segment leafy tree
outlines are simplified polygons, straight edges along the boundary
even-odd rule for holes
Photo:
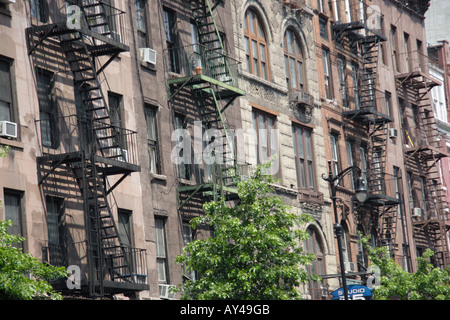
[[[380,269],[380,285],[375,287],[373,293],[375,300],[399,299],[404,300],[450,300],[450,268],[443,269],[435,268],[430,263],[430,259],[434,254],[433,250],[427,249],[422,257],[418,258],[418,267],[416,272],[410,273],[406,271],[391,258],[386,247],[380,247],[374,249],[370,247],[368,238],[363,238],[362,242],[369,255],[370,261]]]
[[[33,299],[47,299],[58,300],[62,298],[60,294],[53,292],[53,288],[48,282],[48,280],[59,278],[67,276],[67,273],[64,267],[59,268],[41,263],[29,253],[23,253],[21,249],[14,246],[25,239],[16,235],[12,235],[7,232],[8,227],[12,225],[11,221],[7,220],[5,221],[0,221],[0,299],[30,300]]]
[[[237,181],[237,188],[240,201],[230,208],[224,201],[204,203],[205,215],[192,220],[191,225],[194,229],[207,222],[214,230],[214,236],[207,239],[190,242],[184,249],[182,254],[177,257],[176,262],[185,265],[187,271],[197,271],[201,277],[196,281],[188,280],[176,289],[183,292],[182,299],[300,299],[301,295],[296,287],[310,279],[303,267],[315,259],[314,254],[303,252],[302,243],[309,235],[298,228],[313,219],[307,215],[299,216],[291,212],[289,207],[283,204],[281,199],[273,194],[270,184],[274,182],[273,177],[263,175],[269,164],[258,167],[251,177],[245,181]]]

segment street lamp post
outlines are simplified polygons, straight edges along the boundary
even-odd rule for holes
[[[334,227],[336,234],[338,245],[339,260],[342,280],[342,284],[344,295],[345,300],[348,300],[348,293],[346,280],[345,271],[344,259],[342,249],[342,231],[343,229],[338,220],[337,208],[336,201],[336,186],[335,182],[343,177],[351,171],[354,170],[358,171],[359,176],[356,181],[355,190],[357,200],[360,202],[364,202],[367,198],[367,187],[366,182],[361,176],[361,169],[356,166],[350,166],[334,176],[332,170],[331,161],[328,161],[329,169],[329,174],[327,178],[322,173],[322,177],[324,180],[329,182],[331,190],[331,199],[332,199],[335,222]]]

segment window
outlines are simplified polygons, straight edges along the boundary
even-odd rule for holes
[[[30,8],[31,16],[40,22],[46,23],[48,20],[48,5],[46,0],[30,0]]]
[[[155,226],[156,248],[157,269],[158,273],[158,283],[169,283],[168,272],[168,263],[166,239],[166,219],[162,218],[155,218]]]
[[[424,217],[428,217],[428,210],[427,201],[426,182],[426,178],[421,176],[420,178],[421,186],[422,210]]]
[[[353,89],[354,95],[355,107],[357,110],[360,109],[359,89],[358,71],[358,67],[354,64],[352,64],[352,73]]]
[[[317,7],[319,11],[324,13],[325,11],[325,9],[324,0],[317,0]]]
[[[417,67],[420,72],[422,70],[423,62],[422,45],[422,41],[418,40],[416,40],[417,52]]]
[[[329,39],[328,34],[328,26],[327,22],[328,22],[327,18],[321,17],[320,15],[319,20],[319,32],[322,39],[327,40]]]
[[[333,174],[336,175],[340,172],[339,157],[338,137],[337,134],[331,134],[330,137],[331,146],[332,164]]]
[[[250,73],[267,80],[269,79],[268,57],[268,53],[265,34],[262,25],[258,16],[253,10],[248,10],[245,15],[244,22],[244,36],[247,66],[247,71]]]
[[[313,152],[312,147],[313,143],[312,138],[311,129],[301,127],[297,125],[293,125],[292,128],[295,160],[297,175],[297,182],[298,188],[304,188],[315,189],[315,172],[313,158]]]
[[[193,241],[193,231],[189,223],[185,222],[183,222],[183,234],[184,246],[186,246],[191,242]],[[194,281],[197,279],[196,274],[196,272],[191,270],[184,270],[184,276],[188,277],[190,280]]]
[[[46,196],[46,210],[47,224],[48,238],[49,262],[53,265],[63,265],[64,259],[64,254],[63,245],[65,244],[64,237],[64,212],[63,199],[54,197]]]
[[[341,221],[341,231],[342,229],[341,236],[341,244],[342,254],[346,271],[351,271],[348,267],[348,262],[350,261],[349,256],[349,251],[350,253],[348,242],[349,244],[348,237],[348,229],[347,224],[343,221]]]
[[[191,176],[191,168],[190,163],[191,162],[187,163],[189,161],[185,161],[178,164],[178,171],[179,177],[183,179],[190,180]],[[186,118],[184,115],[180,114],[176,113],[178,114],[175,114],[175,130],[186,130],[187,126],[186,122]],[[179,158],[185,160],[188,155],[184,155],[185,149],[181,148],[178,155]],[[182,141],[186,137],[179,137]]]
[[[325,90],[325,94],[327,99],[331,99],[333,98],[332,85],[331,69],[329,51],[326,49],[322,49],[322,61],[324,77]]]
[[[351,141],[346,141],[347,155],[348,159],[348,163],[349,167],[353,166],[354,165],[353,154],[353,145]],[[349,174],[351,183],[351,190],[355,190],[355,180],[353,170],[351,170]]]
[[[277,156],[272,162],[271,173],[276,175],[279,174],[279,161],[277,143],[277,139],[275,125],[275,116],[269,114],[258,110],[253,108],[252,119],[253,123],[253,127],[255,131],[255,136],[256,156],[258,164],[264,163],[270,160],[272,156]]]
[[[346,21],[347,23],[352,22],[351,15],[351,7],[350,0],[345,0],[345,11]]]
[[[394,60],[394,71],[398,72],[399,70],[399,60],[398,51],[396,28],[395,26],[391,25],[391,41],[392,53]]]
[[[404,44],[405,62],[406,72],[410,72],[411,70],[410,50],[409,39],[409,34],[405,33],[404,34]]]
[[[410,209],[413,210],[414,206],[414,199],[413,182],[413,177],[411,172],[408,172],[407,175],[408,181],[409,197],[409,201]]]
[[[11,74],[12,64],[10,61],[4,60],[0,60],[0,120],[12,121],[14,117],[13,116],[13,109],[12,88],[12,78]]]
[[[176,48],[177,46],[177,38],[175,33],[176,21],[176,16],[174,11],[165,7],[163,10],[163,18],[164,28],[166,39],[166,43],[169,54],[169,72],[179,73],[181,72],[179,58],[179,54]]]
[[[9,220],[12,221],[12,226],[8,228],[8,233],[14,235],[24,236],[23,232],[22,219],[22,208],[21,204],[22,198],[22,192],[12,190],[8,190],[4,189],[4,204],[5,220]],[[23,248],[23,241],[22,243],[13,245],[16,247]]]
[[[129,246],[133,247],[134,245],[133,235],[132,230],[132,222],[131,224],[132,218],[132,211],[118,208],[118,228],[119,236],[121,241],[125,246]]]
[[[137,29],[137,42],[139,46],[139,48],[145,48],[149,47],[149,41],[147,31],[147,19],[146,6],[147,0],[135,0],[136,25]]]
[[[346,64],[344,59],[342,58],[338,58],[337,63],[338,61],[338,73],[340,86],[340,90],[342,99],[342,104],[344,107],[348,107],[347,92],[346,77],[345,70],[345,66]]]
[[[391,94],[390,92],[386,91],[385,92],[385,114],[390,117],[393,117],[392,103]],[[392,125],[389,121],[388,126],[389,129]]]
[[[360,166],[362,174],[361,174],[364,180],[365,179],[367,182],[367,150],[366,152],[367,148],[362,146],[360,148],[360,158],[361,164]]]
[[[321,275],[326,274],[325,265],[325,257],[322,244],[319,237],[318,232],[314,228],[310,227],[307,230],[309,237],[305,242],[306,251],[309,253],[313,253],[316,258],[311,264],[306,267],[307,275]],[[326,297],[323,296],[322,288],[325,283],[320,283],[316,281],[309,281],[309,291],[312,300],[320,300]]]
[[[122,137],[123,135],[121,131],[123,130],[124,126],[122,119],[123,107],[123,96],[119,94],[108,92],[108,100],[110,112],[110,119],[113,132],[111,133],[114,135],[113,140],[113,144],[121,147],[119,148],[125,149],[126,147],[125,142]]]
[[[161,172],[160,149],[158,135],[157,112],[157,108],[149,106],[150,105],[145,105],[145,115],[147,127],[147,136],[149,159],[149,167],[150,173],[160,174]]]
[[[54,81],[52,73],[42,70],[37,70],[37,88],[39,105],[40,117],[41,134],[42,146],[55,149],[59,144],[57,128],[57,111],[56,104],[53,97],[54,87]]]
[[[198,31],[197,27],[194,22],[191,22],[190,25],[191,39],[193,47],[193,52],[194,54],[192,58],[193,60],[193,66],[196,67],[201,67],[202,65],[201,56],[201,52],[199,44],[199,40]]]
[[[303,69],[303,58],[301,49],[297,37],[291,29],[287,29],[285,33],[284,40],[284,51],[285,67],[287,86],[290,89],[297,89],[304,90]]]

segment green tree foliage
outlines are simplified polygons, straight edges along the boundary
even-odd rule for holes
[[[68,276],[64,267],[58,268],[41,263],[35,258],[28,253],[23,253],[21,249],[13,245],[23,242],[24,238],[16,235],[10,235],[6,230],[13,224],[10,220],[5,221],[0,221],[0,299],[30,300],[33,299],[50,299],[57,300],[61,299],[61,295],[54,292],[52,287],[47,280]]]
[[[368,238],[363,238],[362,242],[368,253],[370,261],[380,269],[380,285],[375,287],[373,293],[375,300],[399,299],[404,300],[450,300],[450,268],[442,269],[433,267],[430,263],[430,259],[434,254],[433,250],[427,249],[422,257],[418,258],[418,266],[416,272],[410,273],[406,271],[391,258],[386,247],[380,247],[374,249],[370,247]]]
[[[177,256],[176,262],[185,266],[188,271],[196,270],[200,277],[197,281],[188,280],[176,289],[183,292],[182,299],[301,299],[297,287],[309,279],[304,267],[315,259],[314,255],[306,252],[301,247],[308,234],[298,228],[313,219],[307,215],[298,216],[290,211],[289,207],[283,204],[281,199],[273,194],[270,184],[274,182],[272,177],[264,175],[264,171],[270,165],[264,165],[257,168],[252,177],[245,181],[237,181],[237,188],[240,201],[233,206],[227,206],[225,202],[209,202],[204,205],[205,216],[193,219],[190,224],[194,229],[207,222],[214,230],[214,236],[203,240],[196,240],[188,244],[181,255]]]

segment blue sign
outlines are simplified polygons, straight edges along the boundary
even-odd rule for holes
[[[372,298],[372,289],[365,286],[357,285],[351,285],[347,286],[348,295],[348,299],[351,300],[371,300]],[[332,296],[332,300],[343,300],[345,299],[344,295],[344,291],[343,288],[339,288],[331,293],[333,297]]]

